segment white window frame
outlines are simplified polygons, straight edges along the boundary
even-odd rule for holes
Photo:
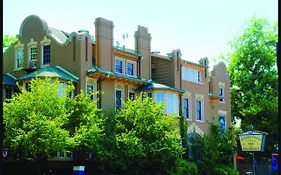
[[[86,81],[85,92],[88,93],[88,88],[87,90],[88,85],[92,86],[93,88],[93,92],[95,92],[97,90],[96,83],[97,80],[92,78],[86,77]],[[93,94],[93,99],[90,100],[96,100],[97,96],[96,98],[96,95]]]
[[[191,82],[199,84],[202,84],[202,79],[201,70],[192,68],[190,67],[182,66],[182,80]]]
[[[116,95],[116,91],[119,90],[121,91],[121,109],[123,106],[122,99],[124,99],[124,89],[123,85],[117,84],[115,85],[114,96],[114,105],[116,110],[117,108],[117,103],[116,99],[117,101]]]
[[[126,65],[126,73],[127,75],[132,77],[136,77],[136,62],[135,61],[127,60]],[[133,75],[129,75],[128,70],[128,66],[129,62],[131,64],[133,64]]]
[[[204,117],[205,119],[204,114],[204,96],[200,94],[196,94],[195,97],[195,106],[194,104],[195,108],[195,120],[198,122],[204,122]],[[201,101],[201,120],[198,120],[197,117],[197,105],[196,101]]]
[[[130,93],[134,93],[134,101],[136,98],[136,94],[134,90],[135,89],[137,88],[133,87],[128,87],[128,98],[130,98]]]
[[[114,72],[118,74],[124,74],[125,72],[125,65],[124,67],[125,60],[124,59],[119,57],[115,57],[114,64]],[[122,69],[122,73],[116,71],[116,60],[121,61]]]
[[[192,111],[192,107],[191,103],[192,101],[190,97],[183,97],[182,105],[183,103],[182,108],[182,112],[183,110],[182,114],[184,114],[184,100],[186,100],[187,98],[188,102],[188,112],[189,110],[188,116],[183,116],[186,117],[187,120],[192,120],[192,113],[191,115]]]
[[[20,70],[24,68],[25,55],[24,54],[25,53],[24,50],[24,44],[20,43],[20,41],[14,46],[15,50],[15,58],[14,71],[16,71]],[[23,65],[22,67],[18,67],[17,61],[18,59],[17,54],[18,50],[22,50],[23,54]]]
[[[44,38],[41,42],[40,40],[41,48],[41,67],[49,66],[50,64],[51,63],[47,64],[43,64],[44,62],[44,46],[49,45],[50,45],[50,63],[51,61],[51,41],[52,40],[48,39],[45,35]]]
[[[28,49],[28,67],[35,67],[39,66],[37,64],[38,56],[38,52],[37,41],[34,41],[32,38],[28,44],[27,43]],[[35,60],[31,60],[31,50],[32,48],[36,48],[37,52],[36,50],[36,60],[34,61]],[[31,66],[31,61],[36,63],[35,64],[35,66]]]

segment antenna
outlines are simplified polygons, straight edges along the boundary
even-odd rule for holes
[[[123,45],[123,49],[125,49],[125,45],[126,37],[128,40],[128,33],[123,33],[122,37],[123,37],[124,42]]]

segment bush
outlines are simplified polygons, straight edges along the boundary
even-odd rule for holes
[[[239,175],[239,172],[238,171],[233,169],[232,167],[224,166],[218,166],[220,167],[216,167],[213,171],[213,174],[220,175]]]
[[[192,162],[187,161],[183,159],[177,159],[175,163],[175,167],[174,168],[171,172],[170,175],[198,175],[198,169],[196,164]]]

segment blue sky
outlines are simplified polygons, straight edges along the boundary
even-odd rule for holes
[[[229,50],[229,41],[233,39],[242,29],[243,24],[253,16],[266,18],[273,24],[278,18],[278,0],[175,0],[171,1],[159,0],[142,0],[138,1],[126,0],[81,0],[77,1],[71,0],[3,0],[3,34],[18,35],[21,23],[29,15],[34,14],[45,20],[49,26],[68,32],[77,31],[81,29],[85,29],[89,31],[91,35],[94,35],[94,21],[96,17],[101,17],[114,21],[114,44],[118,41],[123,46],[122,34],[127,32],[129,37],[125,40],[126,47],[134,49],[134,33],[139,25],[147,27],[152,36],[151,51],[160,51],[161,56],[175,49],[180,49],[182,53],[182,58],[191,61],[196,62],[202,57],[208,57],[211,61]]]

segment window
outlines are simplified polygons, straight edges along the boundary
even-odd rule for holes
[[[221,131],[222,135],[225,131],[226,129],[226,124],[225,117],[223,116],[219,116],[219,124]]]
[[[133,92],[129,92],[129,94],[128,95],[130,100],[135,100],[135,93]]]
[[[197,120],[201,121],[202,119],[202,101],[200,100],[196,100],[196,120]]]
[[[50,45],[44,45],[43,48],[43,65],[49,65],[50,63]]]
[[[58,95],[60,96],[64,96],[66,92],[65,93],[66,88],[66,84],[64,83],[60,83],[58,91]]]
[[[163,92],[156,92],[156,103],[157,103],[161,102],[165,104],[165,93]]]
[[[36,47],[32,47],[31,49],[30,47],[30,61],[29,59],[30,63],[29,61],[30,67],[35,67],[36,66],[37,56],[37,48]]]
[[[127,74],[133,76],[135,76],[134,69],[134,64],[129,62],[128,64],[127,62]]]
[[[17,49],[16,52],[16,68],[19,69],[23,68],[24,66],[24,51],[21,47],[21,49]]]
[[[188,98],[184,98],[183,101],[183,113],[184,117],[189,118],[189,99]]]
[[[171,93],[167,93],[167,114],[174,114],[178,115],[178,95],[176,94]]]
[[[147,95],[149,98],[152,98],[152,93],[150,92],[148,92]]]
[[[5,97],[6,99],[10,99],[12,96],[12,89],[6,89]]]
[[[201,74],[200,70],[190,68],[184,67],[182,67],[182,79],[188,81],[199,83],[201,82]]]
[[[31,90],[30,84],[32,83],[26,83],[25,85],[25,89],[30,92]]]
[[[121,60],[117,60],[116,58],[115,63],[115,72],[118,73],[123,73],[123,69],[122,62]]]
[[[220,102],[224,102],[224,88],[220,87],[219,90],[219,98],[220,96],[219,100]]]
[[[122,108],[121,107],[122,103],[121,99],[122,95],[122,91],[120,89],[116,89],[115,92],[115,101],[116,109]]]
[[[94,86],[91,84],[87,84],[87,94],[91,94],[90,99],[93,100],[94,98],[93,91],[94,93]]]

